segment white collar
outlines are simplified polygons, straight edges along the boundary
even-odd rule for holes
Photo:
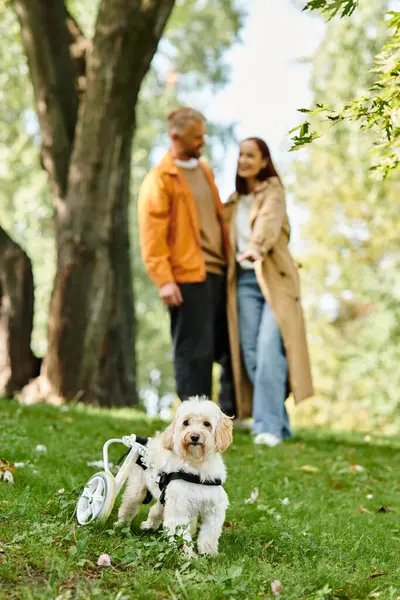
[[[178,159],[174,159],[175,164],[179,167],[181,168],[188,169],[196,169],[199,165],[199,160],[195,158],[191,158],[191,159],[184,161]]]

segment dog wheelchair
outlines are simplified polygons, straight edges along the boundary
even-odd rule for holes
[[[139,460],[145,465],[148,451],[143,439],[133,434],[129,436],[123,436],[122,439],[114,438],[107,441],[103,447],[103,458],[104,470],[95,474],[88,480],[78,501],[76,509],[76,518],[79,525],[87,525],[95,521],[106,520],[111,513],[117,496],[121,490],[128,477],[130,471],[131,465]],[[117,443],[125,445],[128,449],[118,462],[123,461],[117,473],[114,477],[109,466],[108,451],[110,445]]]

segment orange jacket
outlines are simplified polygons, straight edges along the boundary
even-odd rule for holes
[[[195,202],[189,186],[180,169],[176,166],[169,152],[157,166],[148,173],[141,186],[138,203],[138,216],[141,252],[146,271],[153,282],[159,287],[171,282],[197,282],[204,281],[206,277],[205,263],[201,247],[200,228]],[[212,170],[201,160],[200,165],[207,177],[214,194],[217,216],[222,228],[225,253],[227,257],[229,245],[227,229],[222,214],[223,207],[214,180]]]

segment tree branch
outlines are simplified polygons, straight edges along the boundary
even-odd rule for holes
[[[69,49],[69,35],[66,22],[67,12],[63,0],[15,0],[15,10],[21,26],[22,39],[27,57],[36,100],[42,140],[42,154],[43,164],[48,173],[53,184],[56,197],[63,197],[66,190],[69,162],[71,154],[78,111],[78,96],[75,85],[74,68]]]
[[[66,23],[68,31],[68,35],[70,55],[74,66],[75,86],[80,97],[85,90],[86,88],[86,74],[87,56],[91,50],[92,44],[84,35],[77,22],[70,12],[66,8]]]

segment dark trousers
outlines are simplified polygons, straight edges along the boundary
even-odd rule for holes
[[[221,384],[219,396],[220,407],[226,414],[233,415],[235,410],[235,398],[230,356],[226,314],[226,283],[225,276],[207,273],[206,281],[198,283],[183,283],[179,285],[184,302],[178,307],[170,308],[171,326],[171,333],[173,345],[174,364],[177,393],[182,401],[193,395],[203,395],[211,397],[212,391],[212,372],[213,362],[218,362],[221,366]]]

